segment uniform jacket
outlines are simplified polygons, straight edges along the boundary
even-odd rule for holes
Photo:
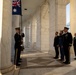
[[[21,44],[21,37],[17,32],[14,37],[15,41],[15,48],[19,48]]]
[[[63,37],[63,46],[71,46],[72,44],[72,34],[68,32],[64,34]]]

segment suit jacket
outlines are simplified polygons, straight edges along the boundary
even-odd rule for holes
[[[59,46],[63,46],[63,35],[60,35],[59,38]]]
[[[54,39],[54,47],[58,45],[59,45],[59,36],[56,36]]]
[[[64,34],[63,37],[63,46],[67,46],[67,47],[72,45],[72,34],[68,32]]]

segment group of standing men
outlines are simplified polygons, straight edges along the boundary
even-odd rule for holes
[[[72,41],[73,43],[75,55],[75,60],[76,58],[76,33],[74,38],[73,40],[72,35],[69,31],[68,33],[69,28],[65,27],[64,26],[64,30],[61,30],[58,36],[58,32],[55,33],[54,44],[55,52],[56,54],[54,58],[57,59],[59,58],[59,48],[60,50],[60,56],[61,54],[60,61],[61,61],[65,64],[70,64],[70,48],[72,45]]]
[[[20,66],[20,62],[23,60],[20,58],[21,52],[23,49],[23,41],[24,33],[21,34],[20,29],[20,27],[18,27],[16,28],[15,29],[16,32],[14,36],[15,42],[15,50],[14,63],[16,66]]]

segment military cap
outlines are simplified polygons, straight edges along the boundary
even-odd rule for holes
[[[65,27],[63,28],[69,30],[69,28],[67,27]]]

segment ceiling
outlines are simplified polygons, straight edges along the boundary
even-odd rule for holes
[[[34,13],[37,9],[45,0],[21,0],[22,2],[22,11],[23,19],[25,19],[25,20],[29,18],[30,16],[30,15],[34,14]],[[26,8],[28,10],[23,10]]]

